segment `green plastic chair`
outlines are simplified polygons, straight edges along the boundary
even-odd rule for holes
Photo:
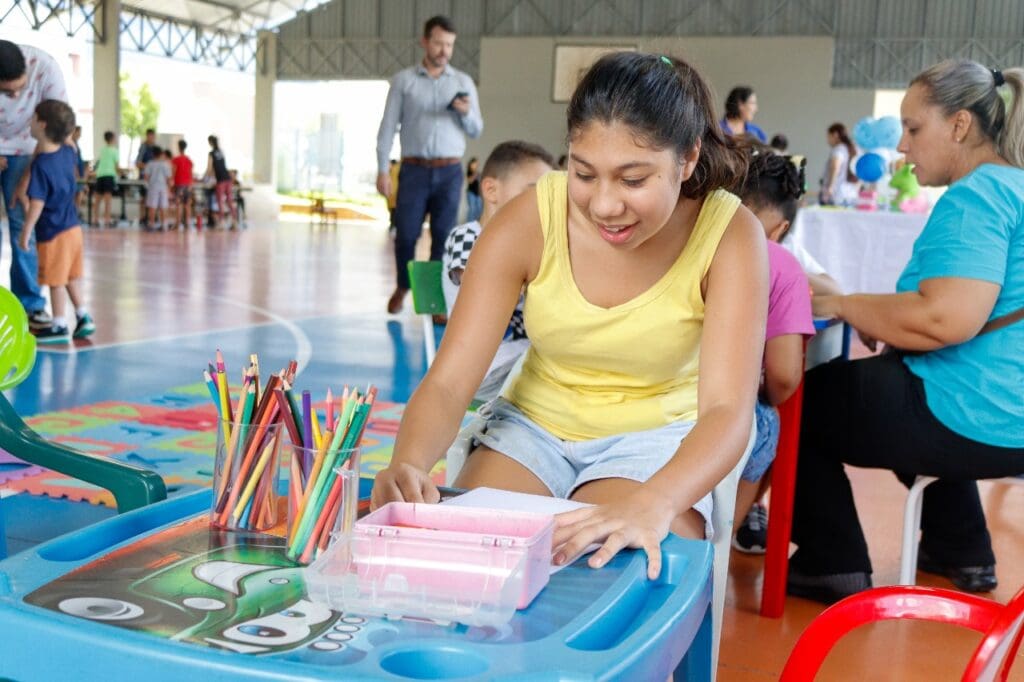
[[[408,268],[414,309],[417,314],[421,315],[427,364],[428,368],[432,365],[436,352],[436,342],[432,315],[439,314],[448,314],[441,280],[443,269],[441,261],[413,261],[408,262]]]
[[[113,494],[120,514],[167,498],[163,479],[156,473],[142,468],[74,450],[63,445],[47,441],[25,424],[8,400],[0,393],[0,447],[21,460],[59,472],[108,490]],[[29,331],[27,317],[18,299],[7,289],[0,287],[0,391],[18,385],[33,369],[37,342]],[[0,542],[4,538],[0,513]],[[6,554],[0,546],[0,558]]]

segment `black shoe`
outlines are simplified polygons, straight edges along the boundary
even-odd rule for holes
[[[67,326],[52,326],[46,329],[37,330],[34,332],[38,344],[45,344],[68,343],[71,339],[71,335]]]
[[[34,330],[47,329],[52,326],[52,317],[45,310],[39,309],[28,314],[29,327]]]
[[[990,592],[998,586],[994,564],[979,566],[958,567],[944,566],[933,560],[923,550],[919,550],[917,568],[921,571],[946,577],[959,589],[968,592]]]
[[[860,572],[820,575],[806,575],[791,566],[788,572],[786,592],[790,595],[828,604],[832,604],[852,595],[871,588],[872,584],[870,575],[865,572]]]
[[[732,547],[741,552],[751,554],[765,554],[767,545],[767,527],[768,515],[766,507],[760,503],[755,503],[736,532],[732,540]]]

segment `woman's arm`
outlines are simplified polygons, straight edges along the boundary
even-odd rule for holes
[[[974,337],[989,318],[1001,289],[999,284],[982,280],[953,277],[944,277],[921,280],[918,291],[895,294],[858,294],[842,296],[817,296],[812,300],[815,316],[840,318],[849,323],[862,334],[904,350],[927,351],[961,343]]]
[[[535,192],[529,191],[512,201],[498,213],[476,243],[463,277],[457,302],[451,314],[437,357],[411,398],[403,416],[391,464],[377,475],[371,502],[375,508],[391,500],[437,502],[437,493],[426,474],[454,441],[466,409],[484,377],[507,327],[523,286],[535,275],[543,245]]]
[[[723,237],[709,271],[707,279],[704,327],[701,340],[697,422],[671,461],[646,484],[672,498],[677,515],[689,509],[721,481],[739,461],[748,440],[754,411],[764,344],[768,296],[768,264],[763,229],[751,213],[741,206]]]
[[[746,208],[740,207],[723,236],[707,276],[704,326],[701,340],[697,422],[670,461],[635,492],[614,503],[561,514],[553,546],[564,544],[555,556],[555,563],[565,563],[595,542],[604,544],[587,562],[593,568],[602,566],[624,547],[644,548],[649,558],[648,577],[655,580],[661,568],[660,545],[675,518],[692,508],[736,466],[748,441],[753,418],[766,323],[768,295],[768,265],[763,227]]]

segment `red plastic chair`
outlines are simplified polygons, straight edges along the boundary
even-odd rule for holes
[[[813,680],[830,650],[844,635],[860,625],[884,620],[901,619],[925,620],[962,626],[986,634],[973,654],[961,679],[965,682],[1006,680],[1024,634],[1024,589],[1018,592],[1007,605],[976,596],[951,590],[913,586],[892,586],[867,590],[842,600],[824,611],[804,631],[790,655],[780,678],[782,682],[801,682]]]
[[[795,392],[779,406],[780,430],[776,453],[771,472],[771,490],[760,614],[765,617],[778,618],[782,616],[784,608],[795,491],[795,486],[802,408],[804,383],[802,379]]]

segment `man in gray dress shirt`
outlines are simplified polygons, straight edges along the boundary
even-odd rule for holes
[[[396,129],[399,133],[402,155],[394,220],[396,228],[394,248],[397,272],[397,285],[388,302],[388,313],[399,313],[410,286],[406,264],[412,259],[425,217],[430,216],[431,242],[431,260],[440,260],[447,235],[456,222],[463,179],[461,160],[465,150],[465,135],[475,138],[482,134],[483,124],[476,88],[470,76],[448,65],[456,37],[454,25],[446,16],[436,16],[426,21],[421,42],[425,54],[421,63],[398,72],[392,79],[377,139],[378,191],[387,197],[391,192],[389,159]]]

